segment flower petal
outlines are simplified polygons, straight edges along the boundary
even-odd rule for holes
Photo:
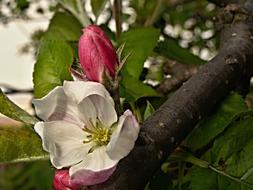
[[[114,108],[114,102],[107,90],[106,90],[102,84],[95,82],[87,82],[81,81],[69,82],[65,81],[64,84],[64,88],[63,86],[65,92],[68,96],[73,98],[76,103],[80,105],[78,106],[80,111],[79,116],[80,118],[84,118],[87,123],[87,119],[90,120],[90,119],[94,121],[97,117],[105,126],[105,127],[109,127],[114,123],[117,121],[117,116],[116,112]],[[96,110],[96,114],[94,113],[94,109]]]
[[[95,148],[93,152],[86,155],[83,159],[83,161],[76,165],[71,167],[69,171],[71,177],[77,172],[81,171],[82,170],[89,170],[95,173],[98,172],[100,172],[104,170],[107,170],[113,167],[117,164],[119,160],[113,160],[110,158],[108,156],[106,152],[106,147],[104,146],[99,147]]]
[[[68,98],[63,89],[63,87],[55,87],[49,94],[44,97],[40,99],[34,99],[33,101],[33,105],[34,103],[36,113],[39,117],[45,121],[61,120],[65,120],[74,123],[79,124],[82,122],[81,121],[78,117],[78,112],[77,107],[73,101],[71,100],[73,99]]]
[[[78,104],[85,98],[91,95],[96,95],[100,96],[104,98],[111,104],[114,106],[114,102],[110,95],[103,85],[99,83],[95,82],[87,81],[64,81],[63,88],[67,96],[72,97],[74,101]]]
[[[77,105],[79,112],[79,117],[83,122],[85,124],[89,124],[87,123],[92,122],[94,126],[96,124],[97,116],[97,111],[93,103],[89,98],[90,97],[86,98],[78,104],[78,107]]]
[[[54,181],[53,179],[53,184],[54,190],[76,190],[80,188],[80,186],[78,185],[72,184],[72,182],[69,176],[69,171],[67,170],[56,170],[55,172]]]
[[[124,112],[124,114],[119,118],[119,122],[117,127],[113,133],[110,140],[109,144],[107,146],[107,152],[110,158],[114,160],[119,160],[128,155],[131,150],[133,149],[134,145],[139,133],[140,127],[134,116],[130,110],[128,110]]]
[[[90,149],[92,145],[88,143],[82,143],[86,138],[86,134],[80,127],[68,122],[62,121],[54,121],[50,122],[40,122],[36,123],[35,127],[35,131],[39,134],[42,139],[42,144],[44,149],[50,153],[50,158],[53,165],[58,169],[63,167],[67,167],[79,163],[83,159]]]
[[[95,172],[90,170],[86,170],[84,169],[77,172],[71,177],[71,186],[77,187],[84,186],[93,185],[105,182],[114,172],[116,168],[116,165],[111,168]]]
[[[108,102],[105,98],[101,98],[103,97],[97,95],[93,95],[93,96],[88,97],[93,103],[96,109],[98,119],[99,119],[104,126],[105,127],[111,127],[111,125],[117,121],[117,114],[113,105],[109,103]]]

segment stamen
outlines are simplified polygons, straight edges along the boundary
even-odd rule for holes
[[[90,118],[88,122],[82,130],[90,134],[86,137],[89,139],[83,141],[83,143],[88,143],[92,141],[96,144],[95,146],[90,149],[89,153],[93,151],[94,151],[95,148],[101,146],[106,145],[109,143],[112,132],[110,128],[108,128],[104,127],[99,119],[98,118],[95,126],[92,122]]]

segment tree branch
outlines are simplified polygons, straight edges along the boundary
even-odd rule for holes
[[[222,46],[218,55],[204,66],[200,68],[199,72],[191,78],[172,96],[150,117],[145,121],[141,129],[140,135],[135,147],[129,155],[119,163],[116,171],[106,183],[90,187],[87,189],[118,190],[139,190],[143,189],[148,181],[159,168],[172,151],[176,148],[195,126],[201,118],[211,112],[218,102],[222,100],[228,92],[234,89],[237,82],[244,76],[248,76],[252,75],[252,69],[253,59],[253,22],[248,21],[246,17],[241,17],[242,20],[231,21],[233,23],[224,25],[221,36]],[[227,0],[223,2],[235,2]],[[249,4],[253,5],[253,2]]]
[[[157,91],[163,94],[166,94],[178,88],[186,81],[192,76],[197,73],[198,67],[200,66],[194,65],[188,65],[175,62],[168,61],[165,65],[164,68],[164,72],[167,74],[171,74],[171,76],[173,77],[164,79],[156,88]]]
[[[253,9],[252,0],[208,0],[208,1],[213,3],[219,6],[224,7],[230,4],[235,4],[240,6],[240,7],[245,9],[249,11],[253,11]]]

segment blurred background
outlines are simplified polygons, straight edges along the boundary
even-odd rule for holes
[[[50,0],[0,0],[0,55],[1,59],[0,64],[0,87],[8,96],[12,100],[21,107],[30,113],[34,113],[31,104],[33,84],[32,81],[32,74],[36,53],[40,40],[47,28],[55,12],[60,11],[70,12],[64,6],[64,1]],[[122,0],[122,30],[124,31],[131,27],[142,26],[153,26],[161,29],[161,33],[160,40],[170,40],[172,45],[167,51],[172,53],[166,56],[176,59],[179,54],[190,55],[189,59],[203,63],[207,60],[211,59],[216,53],[217,45],[217,36],[214,27],[214,19],[216,8],[214,5],[204,0],[188,1],[190,0]],[[41,162],[0,166],[0,190],[41,190],[52,189],[52,185],[53,170],[50,166],[49,161]],[[161,92],[166,94],[182,85],[197,69],[196,65],[193,66],[189,65],[185,66],[181,64],[180,59],[177,61],[166,60],[166,63],[161,63],[152,57],[146,62],[147,72],[144,78],[147,83],[158,85],[158,89],[169,80],[171,84],[171,88]],[[113,16],[113,7],[114,1],[104,0],[83,0],[85,10],[89,18],[93,23],[102,24],[113,34],[116,29],[115,20]],[[0,114],[0,126],[14,126],[18,127],[20,124]],[[178,75],[178,68],[180,72]]]
[[[33,67],[35,62],[33,50],[30,50],[27,44],[31,39],[32,35],[39,30],[46,30],[53,13],[48,10],[49,6],[49,1],[35,1],[31,3],[28,1],[9,1],[0,1],[0,55],[1,59],[0,64],[0,86],[5,93],[7,93],[9,98],[21,107],[30,113],[34,113],[31,104],[32,95],[31,92],[33,87],[32,78]],[[30,189],[43,190],[52,189],[53,170],[47,160],[43,162],[3,165],[5,166],[0,166],[0,189],[3,190],[32,190]],[[0,127],[12,126],[19,127],[20,123],[10,119],[0,114]]]

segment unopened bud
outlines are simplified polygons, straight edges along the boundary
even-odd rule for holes
[[[118,59],[115,51],[111,42],[102,29],[95,25],[90,25],[83,29],[83,34],[79,40],[79,45],[78,49],[79,53],[79,60],[82,68],[88,80],[103,83],[103,77],[104,73],[108,78],[109,77],[113,80],[115,77],[116,70],[118,66]]]

